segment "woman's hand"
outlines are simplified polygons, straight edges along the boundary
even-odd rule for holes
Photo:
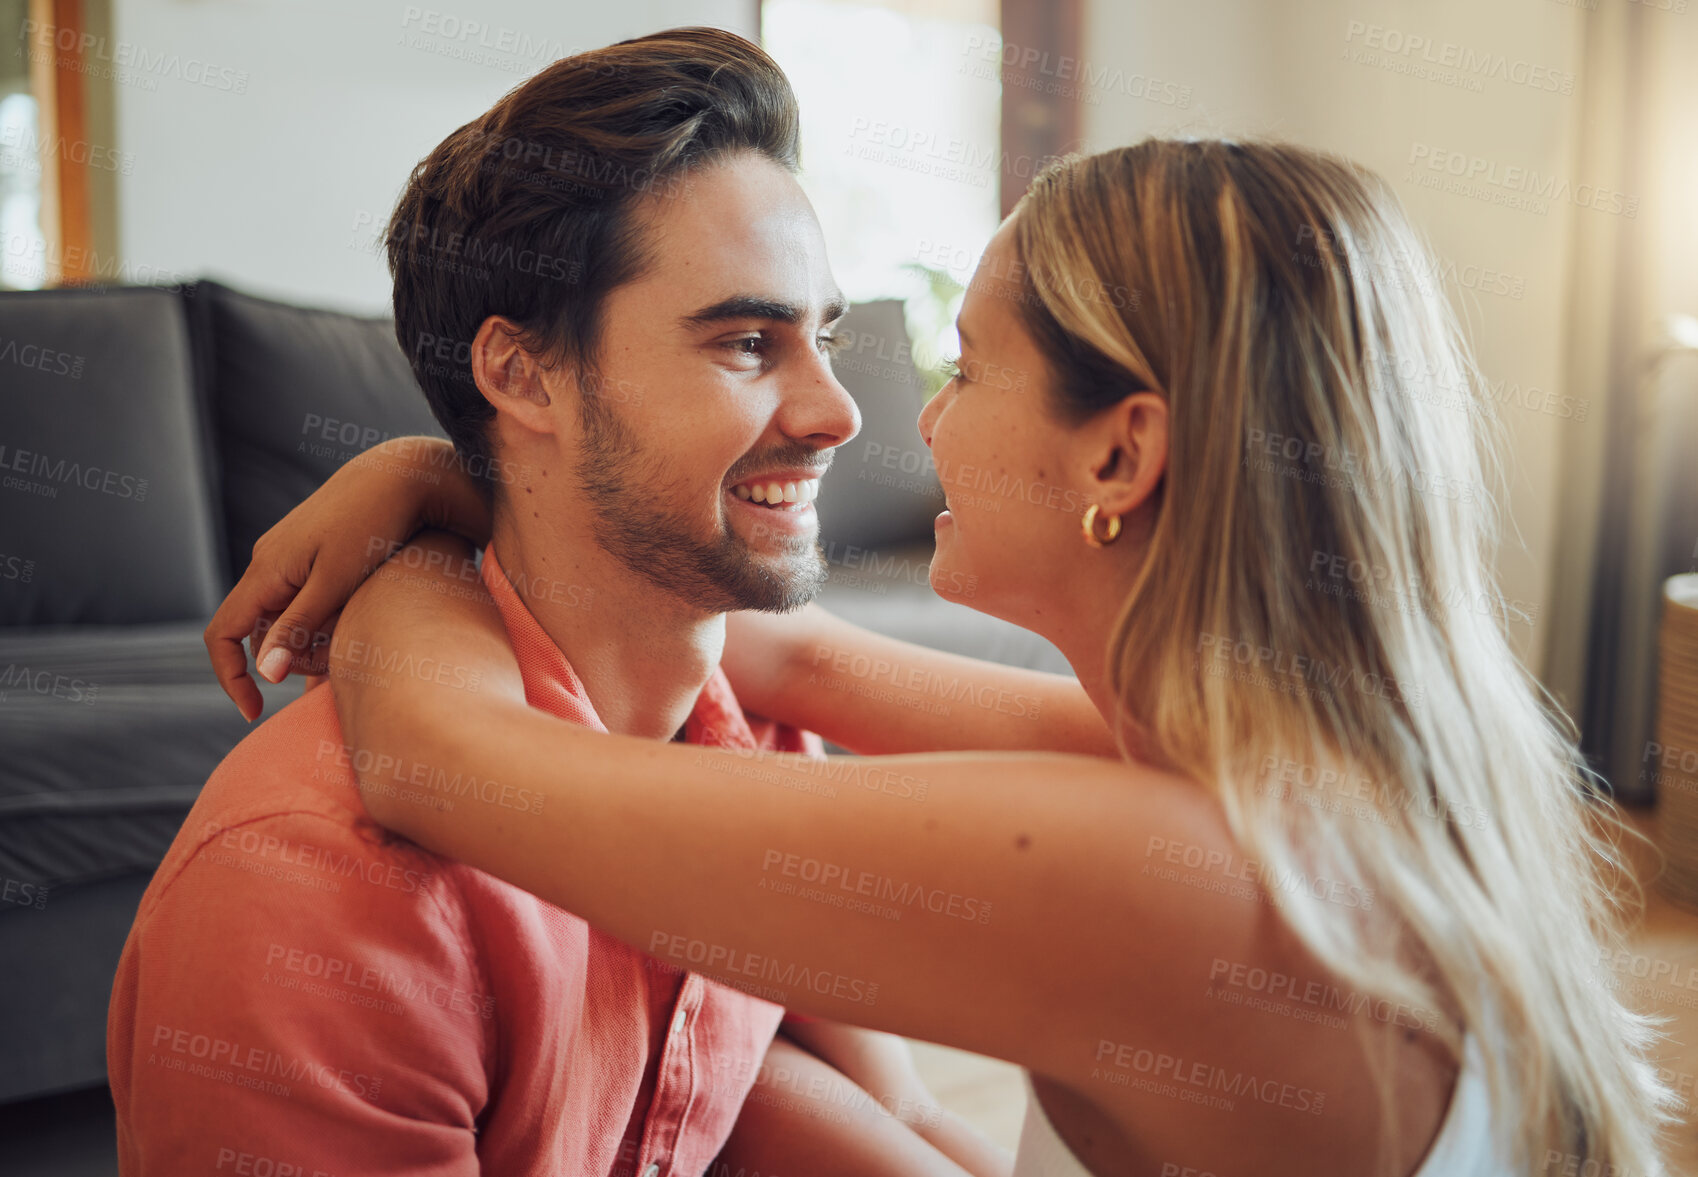
[[[249,723],[264,709],[260,692],[250,677],[242,640],[248,638],[259,674],[277,683],[291,671],[323,675],[330,637],[344,604],[365,579],[422,527],[433,526],[452,531],[480,546],[488,542],[492,520],[484,490],[460,467],[451,443],[433,437],[407,437],[388,440],[352,459],[257,541],[248,568],[209,622],[204,638],[217,679]]]

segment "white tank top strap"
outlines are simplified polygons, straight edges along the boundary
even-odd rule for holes
[[[1430,1150],[1413,1177],[1513,1177],[1518,1171],[1502,1158],[1494,1130],[1489,1093],[1485,1079],[1485,1063],[1479,1040],[1475,1034],[1467,1033],[1464,1039],[1463,1061],[1444,1122]]]
[[[1484,1061],[1477,1038],[1471,1033],[1465,1037],[1463,1062],[1442,1126],[1425,1159],[1411,1177],[1514,1177],[1517,1171],[1500,1157],[1494,1136],[1488,1090],[1484,1078]],[[1044,1112],[1032,1086],[1029,1073],[1024,1073],[1027,1107],[1013,1177],[1094,1177],[1063,1143]]]

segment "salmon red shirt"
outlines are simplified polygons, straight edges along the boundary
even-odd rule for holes
[[[701,1175],[725,1142],[781,1017],[781,1007],[657,961],[592,929],[581,919],[478,870],[434,855],[377,827],[363,808],[329,688],[318,685],[250,733],[215,770],[143,897],[118,967],[108,1023],[108,1067],[118,1126],[120,1171],[128,1177],[210,1174],[603,1177]],[[488,549],[480,575],[498,604],[532,707],[605,731],[570,665],[521,600]],[[822,754],[819,737],[745,715],[717,669],[689,716],[685,737],[695,743]],[[540,807],[540,797],[473,775],[450,776],[427,764],[378,766],[376,775],[441,806]],[[428,672],[421,666],[374,666],[372,674]]]

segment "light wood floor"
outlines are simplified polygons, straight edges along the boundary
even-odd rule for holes
[[[926,1043],[913,1043],[920,1072],[943,1105],[972,1122],[1003,1147],[1014,1150],[1023,1119],[1025,1100],[1019,1069],[1005,1063]],[[1698,968],[1698,912],[1675,905],[1653,885],[1662,860],[1655,848],[1635,843],[1630,853],[1647,898],[1644,918],[1629,936],[1632,953],[1666,963],[1682,976],[1687,968]],[[1675,995],[1698,998],[1697,994],[1654,983],[1632,1005],[1667,1018],[1666,1040],[1655,1061],[1684,1092],[1690,1105],[1698,1100],[1693,1094],[1698,1074],[1698,1009],[1675,1004]],[[1670,1173],[1682,1177],[1698,1176],[1698,1110],[1692,1107],[1669,1143]],[[1655,842],[1655,818],[1652,810],[1629,811],[1630,823]]]
[[[1675,998],[1698,999],[1698,993],[1661,984],[1652,984],[1645,999],[1629,1002],[1637,1008],[1666,1018],[1666,1040],[1655,1061],[1687,1102],[1686,1115],[1670,1140],[1668,1155],[1671,1174],[1691,1177],[1698,1174],[1698,1107],[1694,1107],[1694,1089],[1698,1072],[1698,1009],[1676,1003]],[[1646,889],[1646,908],[1643,920],[1630,936],[1631,951],[1659,964],[1665,962],[1681,975],[1698,966],[1698,912],[1669,900],[1653,883],[1662,866],[1661,854],[1653,848],[1638,847],[1633,855],[1637,875]],[[1656,824],[1653,811],[1631,811],[1630,822],[1655,842]]]
[[[914,1041],[912,1045],[918,1070],[943,1107],[961,1116],[984,1132],[994,1143],[1014,1152],[1023,1122],[1026,1100],[1020,1070],[1013,1065],[955,1049]]]

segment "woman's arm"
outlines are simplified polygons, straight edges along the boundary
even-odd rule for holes
[[[451,443],[432,437],[404,437],[387,440],[349,461],[258,541],[244,574],[219,607],[203,635],[217,678],[249,723],[260,715],[264,702],[250,676],[242,641],[249,640],[256,667],[269,681],[279,682],[290,670],[310,674],[323,673],[325,652],[343,604],[369,574],[423,526],[443,528],[481,545],[488,541],[492,524],[486,491],[461,466]]]
[[[1147,968],[1148,953],[1184,954],[1193,977],[1207,972],[1198,929],[1221,922],[1201,890],[1160,884],[1143,871],[1151,838],[1218,846],[1225,824],[1182,782],[1138,766],[1076,756],[960,754],[818,761],[595,734],[517,701],[518,676],[499,618],[489,605],[444,592],[439,539],[359,590],[344,614],[331,664],[339,711],[358,764],[415,764],[450,778],[465,773],[501,784],[500,796],[541,797],[538,813],[479,801],[442,812],[377,779],[361,779],[372,816],[435,851],[471,863],[565,908],[638,949],[807,1013],[979,1051],[1084,1083],[1101,1041],[1161,1043],[1168,1012],[1200,1000],[1164,969]],[[479,669],[481,687],[472,693],[423,676],[394,676],[379,686],[345,655],[358,644]]]
[[[932,651],[861,629],[813,605],[793,615],[733,614],[723,666],[741,701],[756,713],[820,733],[840,746],[868,754],[966,749],[1067,751],[1113,757],[1119,755],[1102,720],[1075,680]],[[216,677],[250,723],[264,708],[242,644],[247,639],[259,673],[274,683],[290,672],[321,674],[342,606],[370,573],[422,527],[445,528],[481,547],[490,537],[491,509],[482,487],[461,468],[451,444],[435,437],[402,437],[381,443],[350,461],[261,538],[242,577],[222,603],[203,634]]]
[[[707,1174],[712,1177],[734,1174],[806,1174],[810,1177],[1007,1177],[1013,1163],[991,1151],[987,1163],[966,1166],[886,1109],[875,1095],[832,1064],[781,1035],[773,1041],[726,1144]]]
[[[1055,751],[1119,758],[1120,754],[1100,713],[1075,678],[1008,666],[931,649],[863,629],[812,604],[791,615],[739,613],[729,615],[724,668],[741,702],[753,712],[818,733],[838,746],[869,755],[958,750]]]
[[[965,1119],[941,1105],[918,1072],[908,1042],[894,1035],[817,1019],[788,1018],[781,1027],[780,1038],[787,1038],[873,1097],[882,1111],[908,1127],[935,1150],[975,1177],[1009,1177],[1014,1159]]]

